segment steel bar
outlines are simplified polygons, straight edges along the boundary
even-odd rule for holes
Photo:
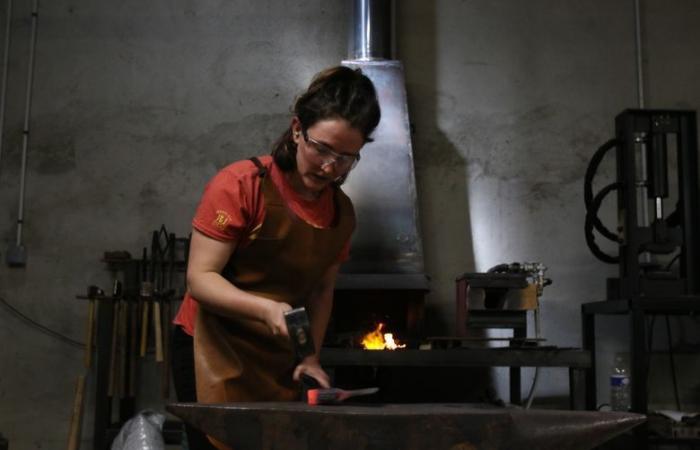
[[[175,415],[236,450],[261,449],[311,450],[332,449],[336,450],[391,449],[419,450],[462,449],[514,450],[529,449],[585,450],[592,448],[646,421],[645,416],[629,413],[547,410],[497,409],[465,404],[418,404],[315,406],[295,402],[279,403],[263,403],[200,404],[184,403],[168,405],[167,409]]]

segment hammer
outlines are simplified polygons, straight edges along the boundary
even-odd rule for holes
[[[93,347],[93,343],[95,332],[95,302],[98,297],[102,297],[104,293],[99,287],[92,285],[88,287],[87,296],[89,301],[88,308],[88,321],[86,333],[86,348],[84,358],[85,367],[89,369],[92,365]]]
[[[310,323],[305,307],[300,307],[291,310],[284,313],[284,316],[288,331],[297,360],[300,361],[306,357],[314,354],[316,350],[310,328]]]

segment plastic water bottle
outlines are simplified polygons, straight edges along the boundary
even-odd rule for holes
[[[631,407],[630,384],[629,369],[627,359],[622,355],[618,354],[615,357],[611,375],[610,378],[610,397],[611,409],[614,411],[629,411]]]

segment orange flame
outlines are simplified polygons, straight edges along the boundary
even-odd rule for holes
[[[405,348],[406,345],[395,341],[392,333],[381,333],[384,327],[384,323],[379,323],[375,329],[364,336],[361,343],[364,349],[369,350],[382,350],[386,349],[390,350],[394,350],[398,348]]]

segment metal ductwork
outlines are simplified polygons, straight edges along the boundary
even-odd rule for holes
[[[350,59],[360,61],[383,60],[392,59],[393,9],[391,0],[355,0],[354,5],[351,47],[349,55]]]
[[[381,122],[373,135],[374,141],[362,150],[362,161],[350,175],[344,189],[353,200],[358,218],[358,227],[352,242],[351,258],[342,268],[346,276],[339,279],[339,285],[343,286],[349,274],[389,274],[395,275],[390,282],[381,276],[381,283],[404,285],[427,290],[422,243],[419,231],[415,177],[403,67],[400,61],[390,59],[392,52],[392,25],[393,6],[390,0],[355,0],[350,47],[351,59],[343,61],[343,65],[360,69],[375,83],[382,114]]]

